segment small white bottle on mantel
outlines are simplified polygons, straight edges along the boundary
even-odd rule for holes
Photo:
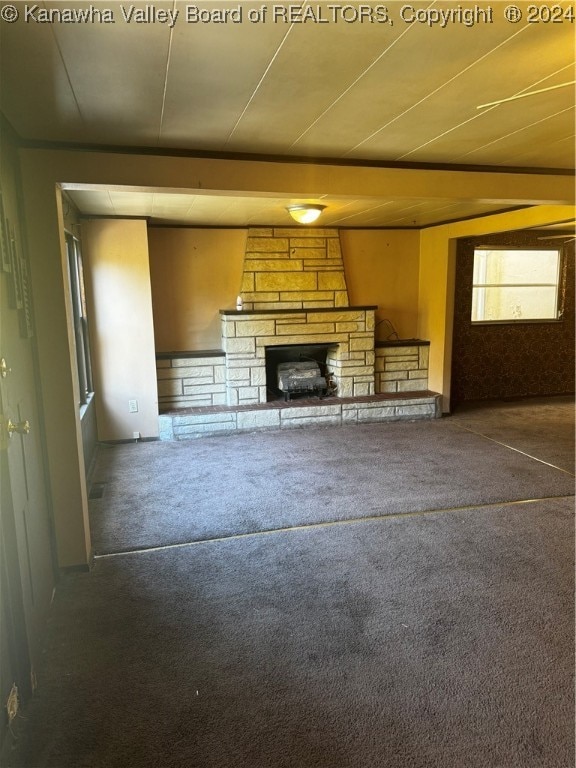
[[[238,297],[237,295],[236,306],[237,311],[242,311],[243,307],[243,301],[241,296],[239,295]]]

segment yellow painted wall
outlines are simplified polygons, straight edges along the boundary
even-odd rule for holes
[[[460,238],[527,228],[544,226],[551,223],[569,220],[574,217],[576,210],[573,205],[544,205],[531,208],[425,229],[421,232],[420,243],[419,308],[418,335],[431,341],[430,353],[429,388],[443,395],[443,411],[450,412],[450,386],[456,255],[456,240]]]
[[[419,232],[406,230],[342,230],[340,234],[349,298],[352,305],[377,305],[376,322],[381,324],[376,329],[376,339],[386,339],[390,333],[390,326],[382,321],[386,319],[390,321],[401,338],[411,338],[417,336],[418,322],[419,255]]]
[[[156,352],[211,349],[219,349],[221,345],[220,309],[234,309],[240,289],[247,233],[246,229],[150,228],[148,232]]]
[[[90,336],[99,441],[132,439],[135,432],[139,432],[142,438],[157,437],[159,428],[151,292],[148,259],[147,223],[142,220],[114,220],[90,220],[83,224],[82,229],[88,309],[90,316]],[[138,411],[134,413],[129,412],[129,401],[137,399]]]
[[[507,214],[503,228],[517,229],[544,224],[573,215],[574,181],[572,177],[553,174],[516,174],[418,169],[346,167],[324,165],[226,160],[32,148],[19,149],[22,178],[22,195],[32,275],[38,357],[42,378],[41,398],[43,406],[47,454],[55,459],[49,465],[50,487],[57,534],[63,537],[61,566],[87,563],[86,540],[87,506],[80,424],[74,380],[71,324],[63,267],[65,255],[59,187],[62,183],[141,186],[170,190],[187,189],[282,196],[289,200],[328,195],[383,195],[443,199],[455,195],[462,199],[500,199],[503,206],[534,204],[538,208]],[[431,387],[442,392],[450,373],[450,310],[433,299],[437,287],[446,295],[449,273],[449,239],[475,233],[469,222],[421,232],[418,336],[431,339]],[[498,231],[499,216],[477,220],[485,231]]]

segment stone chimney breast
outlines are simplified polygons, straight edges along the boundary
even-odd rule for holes
[[[241,290],[244,310],[312,309],[348,307],[349,303],[338,229],[300,228],[251,228],[248,233]]]

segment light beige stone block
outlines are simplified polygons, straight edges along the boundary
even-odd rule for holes
[[[290,248],[311,248],[309,249],[320,248],[325,254],[326,242],[325,238],[319,237],[290,237]]]
[[[300,334],[290,337],[290,343],[294,344],[330,343],[332,339],[323,334]],[[256,339],[257,348],[261,348],[265,346],[276,346],[287,343],[287,338],[284,336],[271,336],[267,337],[260,337]]]
[[[195,370],[193,367],[188,366],[186,367],[176,368],[162,369],[157,372],[157,376],[158,380],[181,379],[185,377],[192,376]]]
[[[364,423],[378,421],[385,421],[393,419],[395,415],[395,410],[393,406],[381,406],[374,408],[362,408],[362,404],[358,404],[358,422]]]
[[[186,378],[182,380],[183,390],[186,395],[192,388],[201,386],[202,385],[214,385],[213,376],[208,377],[204,377]]]
[[[281,258],[283,259],[269,260],[264,259],[256,260],[245,260],[244,270],[252,273],[265,272],[298,271],[302,271],[303,267],[303,263],[301,259],[293,258]]]
[[[386,371],[406,371],[416,369],[418,368],[418,363],[414,361],[406,361],[396,362],[386,361]]]
[[[398,392],[407,391],[424,391],[427,389],[427,385],[426,380],[420,380],[409,379],[407,380],[398,382]]]
[[[355,381],[353,386],[354,396],[357,397],[362,396],[366,396],[370,394],[370,390],[369,383],[365,382],[357,382]]]
[[[335,291],[335,307],[345,307],[349,305],[348,295],[346,291]]]
[[[208,394],[223,393],[225,390],[225,385],[221,384],[207,384],[203,385],[196,385],[189,387],[184,386],[184,394],[187,395],[197,394],[199,395],[204,394]]]
[[[340,241],[339,237],[330,237],[326,239],[327,254],[328,258],[337,259],[342,263],[342,255]]]
[[[347,289],[343,272],[318,272],[318,289],[321,290],[345,291]]]
[[[380,386],[380,393],[392,393],[397,392],[397,382],[382,382]]]
[[[157,381],[158,393],[158,397],[171,397],[183,394],[182,385],[182,379],[165,379]]]
[[[237,416],[237,428],[240,430],[247,430],[271,428],[280,428],[280,409],[269,410],[251,411],[240,411]]]
[[[258,365],[260,366],[255,366],[250,369],[250,384],[254,386],[266,385],[266,370],[264,365]]]
[[[335,308],[334,311],[323,313],[317,313],[317,317],[316,320],[320,322],[332,322],[340,324],[353,325],[353,330],[357,331],[358,327],[358,323],[362,321],[363,317],[363,313],[355,310],[346,310],[343,308]],[[342,328],[338,325],[341,330],[348,330],[346,329]]]
[[[228,381],[237,383],[240,382],[248,382],[250,377],[250,368],[246,367],[242,367],[236,368],[229,367],[227,373]]]
[[[258,310],[277,309],[283,309],[287,310],[296,309],[302,309],[302,303],[298,301],[287,301],[283,302],[279,301],[272,302],[254,302],[254,309]]]
[[[408,378],[408,371],[402,370],[404,371],[399,371],[379,373],[381,380],[386,381],[394,381],[403,380]]]
[[[277,325],[277,333],[283,336],[297,334],[334,334],[334,325],[329,323],[318,323],[310,322],[304,325],[296,324]]]
[[[411,357],[418,360],[418,347],[402,346],[394,346],[392,347],[383,347],[377,348],[387,357]]]
[[[247,293],[242,292],[242,297],[245,304],[248,302],[278,302],[281,295],[277,292],[267,292],[269,293],[251,291]]]
[[[287,252],[289,248],[289,241],[287,237],[281,237],[277,236],[272,238],[264,237],[255,237],[249,236],[247,239],[246,248],[246,252],[278,252],[283,251]]]
[[[373,349],[374,341],[372,336],[367,337],[350,337],[350,351],[369,351]]]
[[[337,393],[339,397],[353,397],[353,379],[346,377],[337,377]]]
[[[419,367],[426,370],[429,366],[429,354],[430,346],[420,346],[419,349]]]
[[[218,361],[222,361],[224,358],[224,352],[220,357],[200,357],[174,358],[172,367],[176,368],[189,367],[195,367],[212,366]]]
[[[243,274],[241,286],[240,293],[243,298],[255,290],[255,280],[254,273],[245,271]],[[248,301],[247,297],[245,300]]]
[[[212,381],[214,377],[214,371],[213,366],[199,366],[197,367],[192,367],[185,369],[188,373],[186,377],[187,379],[204,378],[210,378]]]
[[[248,236],[253,238],[266,237],[274,237],[274,231],[272,227],[251,227],[248,231]]]
[[[322,301],[332,301],[333,303],[334,296],[333,292],[308,291],[302,292],[292,291],[280,294],[280,300],[283,301],[291,300],[300,302],[317,300]]]
[[[316,259],[308,259],[304,261],[304,269],[317,269],[325,271],[335,272],[342,268],[341,262],[331,259],[318,260]]]
[[[427,417],[435,416],[435,405],[427,403],[421,403],[423,404],[413,405],[397,406],[395,409],[395,416]]]
[[[428,371],[426,370],[419,369],[414,371],[409,371],[409,378],[412,379],[420,379],[427,380],[428,376]]]
[[[226,350],[228,354],[234,353],[253,354],[255,351],[255,342],[253,337],[238,337],[233,339],[229,339],[226,344]]]
[[[340,416],[341,409],[340,404],[328,405],[323,401],[319,401],[317,406],[307,406],[282,410],[282,420],[288,420],[313,417],[336,416]]]
[[[240,322],[237,322],[236,337],[273,335],[275,331],[275,322],[272,320],[244,320]]]
[[[291,248],[290,255],[291,258],[301,260],[305,262],[309,260],[315,260],[324,259],[326,255],[326,251],[325,248]]]
[[[256,273],[256,291],[278,291],[282,292],[293,291],[314,291],[317,287],[317,277],[315,273],[303,273],[280,272],[276,273]]]
[[[259,387],[243,386],[238,388],[239,404],[255,404],[259,402]]]

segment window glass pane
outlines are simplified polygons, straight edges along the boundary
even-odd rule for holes
[[[524,284],[547,283],[556,283],[558,272],[559,253],[555,250],[477,250],[475,256],[474,283],[487,283],[494,284],[511,283]]]
[[[557,320],[560,255],[558,250],[548,249],[544,250],[524,249],[507,250],[503,249],[476,249],[474,256],[472,309],[471,318],[473,322],[540,320]]]
[[[473,288],[472,321],[495,321],[504,319],[515,320],[557,319],[557,290],[555,286],[547,287],[536,287],[515,286],[511,287],[481,288]]]

